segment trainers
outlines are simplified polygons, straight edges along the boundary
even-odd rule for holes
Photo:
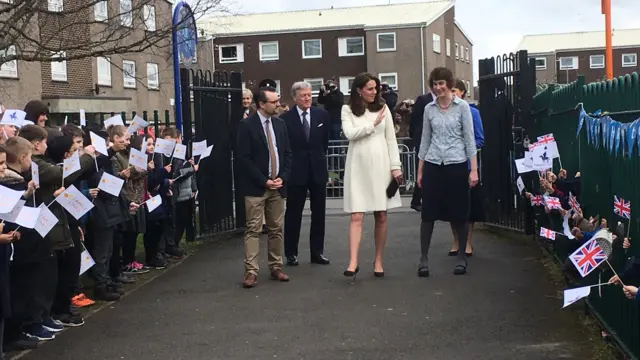
[[[123,274],[130,275],[136,275],[143,274],[149,272],[149,270],[142,267],[138,267],[135,262],[133,262],[123,267],[122,272]]]
[[[94,295],[95,299],[105,301],[115,301],[120,299],[120,294],[114,291],[108,285],[104,284],[95,287],[95,293]]]
[[[84,325],[84,321],[82,317],[78,315],[68,314],[62,314],[55,317],[57,318],[57,319],[63,326],[68,327],[78,327]]]
[[[42,341],[46,341],[55,339],[55,334],[52,332],[46,329],[43,325],[39,324],[32,324],[25,330],[25,334],[30,337]]]
[[[55,333],[64,330],[64,328],[61,322],[54,320],[50,317],[45,317],[47,318],[43,318],[42,325],[45,329],[51,332]]]
[[[74,296],[71,301],[72,302],[72,306],[79,308],[94,305],[95,303],[96,302],[90,299],[83,293],[81,293],[81,294]]]
[[[175,259],[181,259],[185,256],[182,250],[181,249],[176,247],[177,248],[168,248],[166,252],[169,256]]]
[[[28,336],[22,332],[18,339],[14,341],[10,340],[5,344],[3,346],[3,350],[7,352],[14,351],[22,351],[36,349],[38,346],[39,340],[35,338]]]
[[[163,259],[161,255],[157,255],[154,259],[147,263],[147,266],[154,269],[159,270],[165,269],[167,266],[167,261]]]

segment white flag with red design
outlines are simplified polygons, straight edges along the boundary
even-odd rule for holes
[[[630,201],[626,201],[626,200],[622,198],[618,198],[615,194],[614,197],[614,213],[619,216],[628,219],[630,219],[631,210],[631,206]]]
[[[545,200],[546,207],[550,210],[557,209],[562,209],[561,203],[558,197],[547,197]]]
[[[551,240],[555,240],[556,234],[556,232],[545,228],[543,227],[541,227],[540,234],[540,236]]]

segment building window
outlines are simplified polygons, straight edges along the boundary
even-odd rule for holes
[[[61,61],[57,61],[51,62],[51,79],[55,81],[68,81],[67,72],[67,63],[65,59]],[[66,57],[66,52],[60,52],[53,55],[52,54],[52,58],[55,59],[59,58]]]
[[[302,80],[310,84],[312,89],[312,94],[313,96],[317,96],[320,90],[324,83],[324,79],[322,78],[306,78]]]
[[[219,45],[219,63],[236,63],[243,62],[244,60],[243,44],[232,44],[228,45]]]
[[[379,77],[381,83],[387,83],[391,89],[398,91],[398,81],[397,77],[398,77],[397,73],[381,73],[380,72]]]
[[[63,0],[48,0],[48,10],[52,12],[62,12],[64,8],[63,4]]]
[[[309,40],[302,40],[302,58],[305,59],[318,58],[322,58],[322,41],[319,39],[313,39]]]
[[[123,84],[125,88],[136,88],[136,63],[133,61],[123,60],[123,78],[124,82]]]
[[[471,97],[471,90],[472,90],[470,86],[470,82],[468,81],[466,81],[466,85],[467,89],[466,95],[467,97]]]
[[[457,43],[455,43],[455,58],[458,59],[459,59],[459,44]]]
[[[159,77],[158,64],[152,63],[147,63],[147,85],[149,89],[159,89]]]
[[[574,70],[578,69],[578,57],[561,57],[559,61],[560,61],[560,70]]]
[[[18,78],[18,73],[17,60],[14,60],[7,62],[0,61],[3,65],[0,65],[0,77]],[[10,46],[6,49],[0,50],[0,59],[1,59],[7,56],[16,55],[16,46]]]
[[[97,57],[97,66],[98,84],[101,85],[112,86],[111,77],[111,64],[109,59],[104,57]]]
[[[465,50],[465,59],[468,64],[470,61],[470,51],[468,47],[466,47]]]
[[[144,5],[143,10],[143,19],[146,31],[156,31],[156,18],[155,7],[152,5]]]
[[[108,5],[107,1],[100,1],[94,4],[94,16],[96,21],[106,21],[108,18]]]
[[[120,21],[122,26],[131,27],[132,27],[132,0],[120,0]]]
[[[451,43],[450,39],[446,39],[446,56],[451,56]]]
[[[351,76],[346,76],[348,77],[340,77],[339,80],[339,86],[343,94],[350,94],[353,83],[355,77]]]
[[[433,51],[437,53],[441,53],[441,39],[439,35],[434,33],[432,36],[433,44]]]
[[[259,42],[259,55],[261,61],[273,61],[279,59],[279,46],[277,41],[271,41],[267,42]]]
[[[357,56],[364,55],[364,37],[352,37],[348,38],[338,38],[338,49],[340,57],[353,56]]]
[[[590,58],[590,68],[593,69],[597,69],[604,68],[605,66],[605,56],[603,55],[591,55]]]
[[[535,64],[536,70],[546,70],[547,68],[547,61],[546,57],[539,57],[535,58]]]
[[[379,52],[392,51],[396,51],[396,35],[395,31],[390,33],[377,33],[377,51]]]
[[[281,81],[279,80],[274,80],[276,84],[276,92],[279,96],[281,93]]]
[[[622,67],[633,67],[637,66],[637,54],[623,54],[622,57]]]

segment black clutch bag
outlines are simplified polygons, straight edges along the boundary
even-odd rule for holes
[[[386,194],[389,199],[395,196],[395,195],[399,189],[400,184],[398,182],[395,178],[392,178],[386,190]]]

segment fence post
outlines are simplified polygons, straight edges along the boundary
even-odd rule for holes
[[[165,110],[165,127],[170,127],[170,114],[168,110]]]

